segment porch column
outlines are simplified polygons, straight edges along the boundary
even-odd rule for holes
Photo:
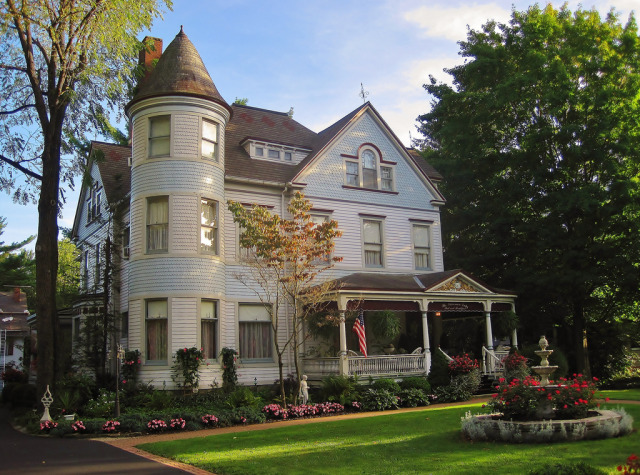
[[[425,363],[425,373],[428,374],[430,370],[431,358],[430,345],[429,341],[428,318],[428,313],[425,311],[422,312],[423,343]]]
[[[340,351],[339,370],[341,376],[348,376],[348,364],[347,349],[346,330],[345,321],[346,319],[344,311],[340,311],[340,322],[339,326],[340,332]]]
[[[511,337],[511,345],[516,349],[518,349],[518,342],[517,333],[517,329],[513,329]]]
[[[489,311],[488,310],[485,314],[486,336],[486,343],[487,349],[492,350],[493,350],[493,338],[492,334],[491,315]]]

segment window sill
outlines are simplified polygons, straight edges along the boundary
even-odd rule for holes
[[[391,191],[376,189],[365,188],[361,187],[357,187],[349,185],[343,185],[342,187],[345,189],[359,190],[362,191],[374,192],[386,194],[398,195],[400,193],[396,191]]]

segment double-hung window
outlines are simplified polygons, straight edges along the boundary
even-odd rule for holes
[[[358,162],[348,161],[346,163],[346,179],[347,185],[357,187],[361,186],[360,185],[359,166]]]
[[[202,157],[217,161],[218,159],[217,153],[218,147],[218,127],[215,122],[204,119],[202,121],[202,134],[201,151]]]
[[[431,268],[430,249],[430,227],[427,225],[413,224],[412,229],[413,238],[414,260],[415,269],[420,270],[427,270]]]
[[[167,196],[161,196],[147,199],[147,253],[168,252],[169,210],[169,200]]]
[[[160,300],[148,300],[146,304],[146,362],[166,363],[168,352],[168,302],[165,298]]]
[[[363,237],[364,253],[365,267],[381,267],[384,265],[383,252],[383,235],[382,220],[363,219]]]
[[[170,155],[170,139],[171,123],[169,115],[163,115],[149,118],[149,157],[158,157]]]
[[[218,254],[218,202],[211,200],[201,199],[201,229],[200,248],[202,253]]]
[[[85,250],[83,254],[83,287],[85,290],[88,289],[89,281],[89,251]]]
[[[95,245],[95,271],[94,280],[95,286],[99,284],[101,280],[101,247],[100,243],[99,243]]]
[[[267,307],[261,304],[239,304],[239,358],[249,360],[273,360],[273,355],[272,328],[270,315]]]
[[[380,169],[381,180],[380,181],[381,186],[381,190],[386,191],[393,191],[393,172],[391,167],[381,166]]]
[[[310,214],[311,221],[316,227],[330,221],[329,220],[329,216],[324,214]],[[313,260],[312,263],[317,265],[327,263],[330,259],[330,253],[324,256]]]
[[[377,170],[377,162],[376,157],[372,151],[367,149],[368,150],[364,150],[361,156],[362,160],[363,178],[363,187],[370,189],[378,189]]]
[[[218,323],[217,308],[217,302],[213,300],[206,300],[202,299],[200,308],[201,322],[201,347],[204,351],[206,359],[217,359],[217,327]]]

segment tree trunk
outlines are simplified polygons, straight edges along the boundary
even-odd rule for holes
[[[56,373],[56,359],[58,336],[58,321],[56,305],[56,283],[58,264],[58,210],[62,121],[64,110],[61,114],[52,114],[51,120],[44,130],[44,146],[42,156],[42,178],[38,208],[38,235],[36,243],[36,266],[37,358],[37,397],[39,401],[48,385],[53,392]]]
[[[577,372],[591,378],[590,364],[589,360],[587,338],[586,322],[585,318],[583,305],[581,301],[575,301],[574,306],[573,324],[576,367]]]

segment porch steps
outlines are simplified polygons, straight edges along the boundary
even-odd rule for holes
[[[498,383],[499,376],[485,374],[481,376],[481,383],[479,388],[476,394],[490,394],[495,393],[495,387]]]

